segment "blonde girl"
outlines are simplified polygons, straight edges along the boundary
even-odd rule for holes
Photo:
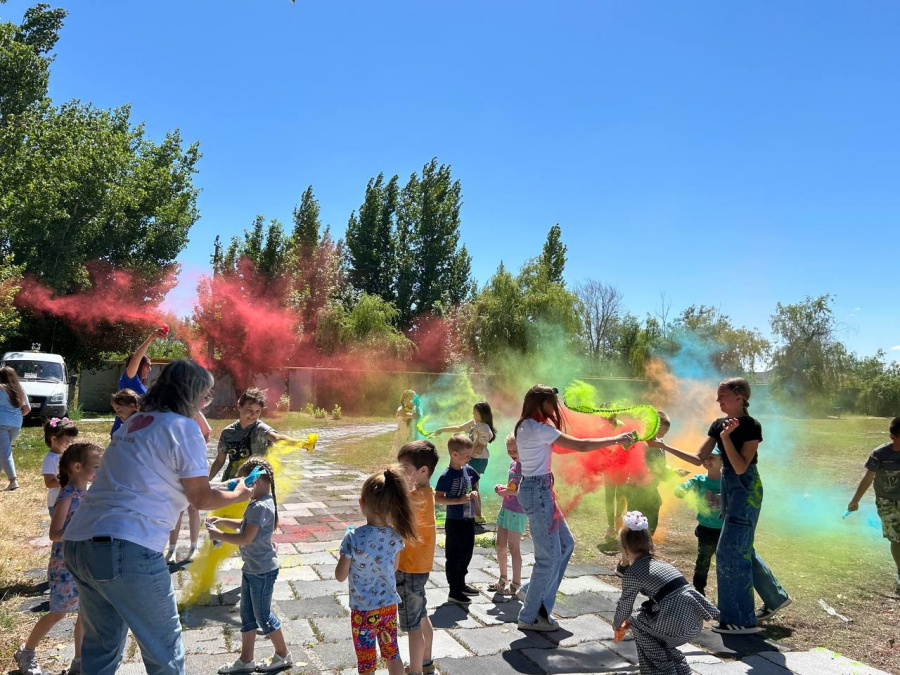
[[[352,633],[360,674],[374,673],[377,665],[376,644],[380,649],[381,658],[387,663],[389,675],[401,675],[405,672],[399,653],[397,638],[397,604],[401,600],[396,590],[395,573],[399,551],[404,548],[404,540],[416,539],[414,517],[404,476],[398,470],[386,469],[371,476],[364,482],[359,502],[360,509],[366,520],[366,525],[359,528],[348,528],[340,548],[340,557],[335,572],[335,578],[341,582],[349,578]]]
[[[719,633],[746,634],[759,632],[758,621],[769,618],[791,603],[791,599],[754,548],[754,538],[763,496],[763,487],[757,467],[758,449],[763,439],[761,424],[748,414],[751,391],[749,383],[742,377],[724,379],[718,386],[716,400],[724,416],[713,421],[709,428],[706,439],[695,454],[676,449],[659,439],[649,443],[699,467],[712,453],[714,448],[719,447],[723,462],[721,488],[723,526],[716,552],[718,607],[721,613],[720,623],[711,630]],[[754,587],[763,601],[763,607],[754,613]]]
[[[69,614],[79,612],[78,594],[74,579],[64,564],[62,536],[72,516],[78,508],[90,482],[94,479],[103,451],[99,445],[84,442],[70,444],[60,457],[58,479],[61,489],[55,502],[49,537],[53,541],[48,569],[48,578],[50,589],[50,611],[37,621],[25,643],[16,650],[14,657],[21,675],[40,675],[42,671],[38,663],[35,650],[40,642],[54,626]],[[82,622],[80,612],[74,628],[75,654],[66,675],[77,675],[81,674]]]

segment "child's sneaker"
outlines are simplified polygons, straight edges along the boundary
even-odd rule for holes
[[[478,589],[470,585],[466,584],[463,589],[463,593],[468,596],[477,596],[481,593]]]
[[[757,621],[762,621],[770,618],[780,611],[788,606],[792,603],[792,599],[788,596],[779,606],[772,608],[764,607],[756,611],[756,615]]]
[[[448,602],[463,606],[467,606],[471,603],[471,599],[467,595],[463,594],[456,595],[452,593],[448,595]]]
[[[14,653],[14,659],[21,675],[42,675],[42,671],[37,661],[35,649],[30,650],[25,648],[24,642]]]
[[[529,630],[539,632],[553,632],[559,628],[559,625],[549,619],[538,616],[531,624],[527,623],[521,620],[516,623],[519,630]]]
[[[277,654],[274,654],[258,664],[256,670],[262,673],[273,672],[277,672],[282,670],[286,670],[294,666],[291,653],[289,652],[283,657]]]
[[[232,664],[223,666],[218,671],[218,675],[227,675],[237,673],[249,673],[253,672],[257,669],[257,665],[254,661],[244,662],[238,657]]]
[[[743,626],[735,624],[726,624],[718,623],[710,629],[714,632],[722,634],[743,635],[755,634],[760,632],[760,628],[757,626]]]
[[[475,523],[481,525],[486,524],[486,519],[482,516],[484,515],[477,515],[475,518]]]

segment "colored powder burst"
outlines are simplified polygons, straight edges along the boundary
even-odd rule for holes
[[[575,380],[564,389],[564,399],[567,408],[574,411],[596,415],[611,420],[631,421],[639,423],[632,429],[626,428],[619,431],[636,431],[638,440],[645,441],[655,438],[659,427],[659,417],[656,410],[652,406],[646,405],[625,406],[614,408],[599,408],[597,402],[598,395],[596,388],[580,380]]]
[[[175,283],[175,273],[172,269],[168,270],[161,281],[153,289],[148,289],[145,281],[133,274],[123,270],[115,270],[106,265],[94,263],[88,266],[92,287],[67,295],[58,295],[32,277],[27,276],[20,283],[21,288],[14,300],[17,306],[39,314],[51,314],[72,327],[91,332],[108,329],[110,321],[122,321],[131,323],[163,326],[178,321],[159,308],[166,293]]]
[[[180,604],[180,610],[193,606],[207,599],[216,581],[216,573],[222,563],[234,553],[236,546],[223,542],[221,546],[213,546],[212,540],[206,540],[190,566],[190,579]],[[266,456],[267,461],[272,465],[275,477],[276,492],[283,497],[291,494],[299,482],[299,474],[285,469],[285,457],[299,450],[305,450],[312,454],[318,439],[318,434],[308,434],[306,440],[282,440],[273,444]],[[246,503],[237,503],[212,511],[210,515],[224,518],[241,519],[246,507]]]

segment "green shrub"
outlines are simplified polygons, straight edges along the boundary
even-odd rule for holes
[[[326,419],[328,412],[323,408],[315,408],[314,413],[314,418],[319,419]]]
[[[336,403],[331,413],[332,419],[336,420],[340,420],[342,416],[342,408],[338,405]]]

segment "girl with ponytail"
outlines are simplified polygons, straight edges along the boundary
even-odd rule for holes
[[[372,475],[364,482],[359,504],[368,524],[357,529],[349,527],[340,546],[340,558],[335,571],[335,577],[339,582],[349,578],[352,631],[360,674],[375,673],[377,662],[376,643],[380,648],[381,657],[386,662],[390,675],[401,675],[405,672],[399,653],[397,638],[397,608],[400,598],[396,590],[395,573],[399,551],[404,548],[404,540],[416,540],[415,520],[404,475],[393,469],[386,469]]]

